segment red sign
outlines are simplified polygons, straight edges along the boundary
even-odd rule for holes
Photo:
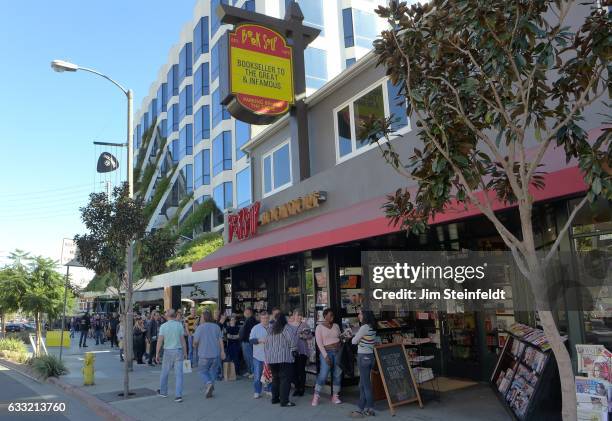
[[[260,202],[256,202],[248,207],[242,208],[236,213],[228,215],[228,242],[232,242],[235,237],[240,240],[248,238],[256,234],[259,220]]]

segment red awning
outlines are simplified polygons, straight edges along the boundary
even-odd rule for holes
[[[383,196],[345,208],[320,215],[244,240],[230,243],[201,260],[193,264],[192,270],[197,271],[219,267],[225,267],[259,260],[353,241],[399,231],[398,227],[389,226],[389,222],[381,208],[387,199]],[[584,192],[587,187],[578,168],[572,167],[545,174],[546,188],[532,191],[535,201],[543,201]],[[430,223],[437,224],[479,215],[480,211],[474,207],[451,206],[444,213],[438,214]],[[503,210],[514,206],[500,202],[491,194],[490,198],[496,211]]]

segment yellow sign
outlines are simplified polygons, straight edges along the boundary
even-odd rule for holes
[[[277,116],[286,113],[294,101],[293,82],[292,51],[282,35],[268,28],[253,24],[244,24],[238,26],[235,31],[230,33],[229,39],[230,77],[230,90],[240,105],[256,115]]]
[[[46,347],[59,347],[61,342],[61,330],[56,331],[47,331],[46,338]],[[64,330],[63,341],[63,348],[70,348],[70,332]]]
[[[260,225],[265,225],[272,222],[282,220],[294,215],[300,214],[304,211],[318,207],[321,202],[326,200],[326,196],[324,192],[314,192],[302,197],[300,197],[289,202],[276,207],[268,211],[262,213],[261,218]]]

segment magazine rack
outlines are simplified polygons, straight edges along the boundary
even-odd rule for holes
[[[510,327],[508,339],[501,353],[491,378],[491,384],[496,394],[514,419],[522,421],[539,420],[561,420],[561,394],[556,362],[545,336],[541,330],[531,328],[527,326],[517,324]]]

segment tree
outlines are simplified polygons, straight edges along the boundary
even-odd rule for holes
[[[612,187],[609,170],[612,164],[611,130],[608,126],[593,143],[580,125],[586,110],[610,90],[610,60],[612,45],[610,13],[593,2],[586,6],[577,2],[543,0],[510,2],[497,0],[485,2],[473,0],[451,1],[433,0],[425,4],[407,6],[405,2],[391,1],[388,7],[381,6],[375,11],[391,25],[374,44],[379,66],[383,65],[392,82],[398,84],[407,101],[407,111],[423,144],[408,157],[400,156],[390,141],[379,145],[387,162],[417,186],[414,190],[402,189],[389,197],[385,212],[391,221],[414,233],[424,232],[430,218],[451,203],[474,206],[492,222],[530,285],[537,303],[544,301],[545,272],[579,209],[599,197],[612,198]],[[529,189],[544,186],[542,159],[554,145],[563,148],[567,160],[576,159],[589,187],[587,195],[574,209],[544,259],[537,258],[532,223],[533,198]],[[563,399],[562,415],[565,420],[576,420],[576,403],[574,379],[569,353],[564,345],[551,311],[538,310],[540,321],[558,363]],[[499,201],[516,204],[520,218],[521,235],[514,235],[495,214],[491,201],[496,197]],[[372,143],[392,136],[392,120],[371,118],[360,130]],[[583,17],[579,27],[568,27],[568,16]],[[536,148],[533,155],[527,154],[530,146]]]
[[[115,287],[119,296],[120,310],[125,328],[124,398],[129,398],[129,373],[132,363],[132,345],[133,311],[132,293],[134,288],[133,282],[127,271],[127,247],[134,247],[133,242],[138,241],[137,251],[139,260],[147,263],[143,269],[146,278],[152,276],[160,266],[160,262],[164,262],[173,254],[175,242],[159,233],[146,233],[147,219],[144,212],[143,202],[140,198],[130,199],[127,184],[115,188],[110,198],[106,193],[92,193],[87,206],[80,209],[82,218],[88,233],[74,238],[79,250],[81,263],[87,268],[95,271],[96,275],[108,277],[111,286]]]
[[[22,293],[21,306],[22,310],[35,316],[36,334],[36,354],[39,355],[42,336],[42,330],[41,319],[43,314],[47,314],[49,319],[54,319],[62,314],[64,301],[63,302],[65,283],[65,279],[60,273],[56,271],[57,263],[51,259],[38,256],[33,259],[30,264],[26,279],[26,288]]]
[[[26,280],[24,275],[25,271],[21,271],[13,267],[8,266],[0,270],[0,321],[1,319],[0,332],[5,335],[6,317],[7,314],[20,310],[23,295],[26,289]]]

